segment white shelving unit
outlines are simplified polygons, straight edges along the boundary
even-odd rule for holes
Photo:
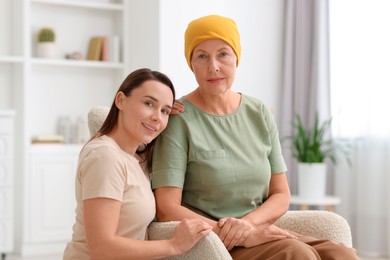
[[[15,222],[14,229],[16,253],[23,255],[32,255],[50,253],[61,253],[70,237],[74,220],[74,177],[78,155],[83,144],[31,144],[32,137],[38,135],[50,135],[57,134],[57,122],[60,117],[67,116],[75,123],[76,119],[81,116],[86,117],[90,107],[101,105],[110,106],[115,92],[129,71],[128,50],[129,43],[128,12],[128,0],[1,0],[0,8],[0,110],[16,110],[15,145],[16,154],[14,168],[15,198]],[[102,36],[120,36],[120,62],[90,61],[86,59],[90,38],[97,35]],[[54,59],[43,59],[36,56],[37,33],[41,27],[52,27],[56,35],[56,46],[58,57]],[[64,58],[66,54],[76,51],[82,54],[83,60],[69,60]]]

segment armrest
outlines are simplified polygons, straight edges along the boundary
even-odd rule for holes
[[[347,221],[341,216],[337,214],[328,211],[314,210],[308,210],[304,211],[289,211],[283,216],[274,223],[281,228],[293,231],[301,234],[311,236],[320,239],[329,239],[339,243],[342,243],[347,246],[352,247],[352,237],[350,227]]]
[[[165,258],[170,260],[177,259],[195,260],[204,259],[223,260],[227,260],[232,259],[230,255],[225,247],[217,235],[213,231],[210,234],[200,241],[190,250],[183,255]],[[174,221],[172,222],[152,222],[148,229],[148,240],[157,240],[168,239],[172,237],[175,228],[178,222]]]
[[[352,247],[352,239],[350,227],[347,221],[341,216],[332,212],[316,210],[309,210],[305,211],[289,211],[274,223],[281,228],[293,231],[305,235],[311,236],[320,239],[329,239],[339,243],[343,243],[347,246]],[[207,259],[214,259],[219,260],[228,259],[232,259],[230,255],[217,235],[213,231],[206,237],[200,241],[190,251],[180,256],[166,258],[169,259],[186,259],[190,260]],[[174,229],[178,222],[152,222],[148,229],[148,235],[150,240],[168,239],[172,236]]]
[[[95,135],[99,129],[100,129],[106,118],[109,112],[110,107],[99,106],[91,108],[88,114],[88,126],[90,133],[91,136]]]

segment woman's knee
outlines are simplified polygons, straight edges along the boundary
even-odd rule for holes
[[[229,252],[234,260],[244,259],[247,260],[249,259],[254,260],[262,259],[273,260],[312,260],[321,259],[317,252],[310,246],[300,241],[293,239],[286,239],[282,240],[279,240],[260,245],[250,248],[238,247]]]
[[[284,239],[268,243],[263,250],[266,252],[263,252],[266,257],[260,259],[269,259],[298,260],[317,260],[315,259],[321,260],[321,258],[317,252],[314,248],[306,244],[301,241],[294,239]]]
[[[314,247],[317,251],[321,257],[321,259],[328,260],[358,260],[359,258],[356,249],[348,247],[342,244],[340,244],[330,241],[327,245],[327,246],[318,247]]]
[[[275,259],[304,260],[317,260],[315,259],[321,260],[321,258],[317,251],[312,247],[298,240],[292,239],[287,239],[280,241],[281,242],[279,246],[281,247],[280,253],[277,255],[281,256]]]

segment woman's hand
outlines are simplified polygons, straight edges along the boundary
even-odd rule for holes
[[[173,115],[179,114],[180,113],[184,111],[184,107],[183,103],[179,100],[175,100],[170,114]]]
[[[254,230],[250,233],[249,234],[243,243],[237,243],[236,246],[242,246],[248,248],[269,242],[277,240],[286,239],[286,238],[297,239],[297,237],[293,235],[286,230],[280,228],[273,224],[272,224],[265,227],[259,227]]]
[[[175,255],[179,255],[184,253],[190,249],[200,240],[206,236],[212,231],[212,227],[206,222],[202,220],[198,219],[183,219],[176,227],[173,236],[171,240],[172,245],[175,251]]]
[[[251,232],[255,229],[254,227],[248,220],[229,217],[230,218],[224,218],[219,220],[218,225],[221,229],[218,235],[224,244],[227,249],[230,250],[238,244],[243,244],[246,239]]]

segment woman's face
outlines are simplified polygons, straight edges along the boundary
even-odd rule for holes
[[[237,58],[232,48],[225,41],[218,39],[212,39],[210,40],[206,40],[195,47],[192,55],[191,62],[192,68],[199,86],[203,92],[213,95],[217,95],[229,91],[235,79],[236,71]]]
[[[121,91],[119,94],[117,107],[122,111],[122,121],[118,124],[123,126],[126,137],[130,140],[134,141],[137,146],[142,143],[149,143],[161,133],[166,128],[170,112],[172,108],[173,100],[173,95],[170,88],[160,82],[152,80],[149,80],[144,82],[141,86],[133,90],[127,98]]]

